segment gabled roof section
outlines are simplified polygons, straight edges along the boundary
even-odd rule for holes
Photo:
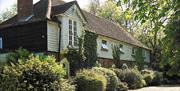
[[[65,3],[61,5],[55,6],[52,7],[52,11],[51,15],[54,16],[65,13],[68,9],[69,9],[74,5],[76,5],[80,12],[85,21],[87,21],[87,20],[83,12],[77,2],[78,1],[74,1],[66,3]]]
[[[82,16],[85,20],[86,21],[87,21],[84,15],[77,2],[78,1],[67,2],[67,3],[62,0],[40,0],[40,1],[36,3],[33,7],[33,15],[29,15],[27,18],[29,19],[24,19],[24,21],[19,21],[22,19],[18,19],[17,16],[18,15],[16,15],[8,20],[0,24],[0,28],[6,26],[8,25],[6,24],[11,25],[16,24],[20,22],[22,23],[23,22],[31,21],[42,20],[51,19],[51,17],[61,14],[65,13],[71,6],[75,4],[78,8]]]
[[[87,22],[88,31],[93,32],[95,32],[97,34],[111,38],[117,40],[133,45],[147,49],[151,49],[149,48],[136,39],[129,33],[125,30],[119,25],[109,20],[96,16],[95,15],[85,11],[83,11],[86,18],[87,18],[88,24]]]
[[[21,23],[25,22],[23,23],[27,22],[34,21],[38,20],[36,21],[42,20],[46,20],[44,19],[50,18],[51,8],[51,0],[40,0],[40,1],[35,4],[34,3],[33,9],[33,13],[32,14],[34,15],[30,15],[26,18],[30,18],[28,20],[26,19],[23,20],[25,21],[20,21],[22,20],[18,18],[16,14],[15,16],[0,24],[0,28],[9,25],[7,26],[13,25],[19,23],[23,24]],[[31,18],[28,17],[33,16]]]
[[[73,5],[74,5],[76,1],[74,1],[60,5],[54,6],[52,7],[52,11],[51,15],[55,16],[56,15],[64,13]]]

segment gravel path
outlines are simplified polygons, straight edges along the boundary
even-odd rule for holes
[[[180,91],[180,85],[176,85],[178,86],[159,86],[155,87],[157,86],[147,87],[135,90],[127,90],[130,91]]]

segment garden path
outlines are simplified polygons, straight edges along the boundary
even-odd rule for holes
[[[163,86],[155,86],[145,87],[140,89],[134,90],[127,90],[130,91],[180,91],[180,85],[169,86],[165,85]]]

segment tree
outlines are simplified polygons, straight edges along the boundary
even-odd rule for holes
[[[96,62],[98,58],[97,51],[97,39],[98,35],[97,34],[86,31],[84,37],[84,46],[83,44],[84,50],[84,54],[86,58],[85,62],[85,66],[88,68],[90,68],[94,66],[95,66]]]
[[[7,20],[17,14],[17,10],[16,5],[12,5],[14,6],[11,6],[11,8],[7,9],[0,14],[0,23],[1,23]]]
[[[121,24],[124,22],[122,21],[123,19],[122,20],[123,16],[121,10],[120,11],[121,8],[116,6],[116,3],[112,2],[114,1],[108,0],[104,2],[99,9],[99,12],[98,10],[97,15],[103,17],[103,18],[108,19],[117,23]]]
[[[100,0],[90,0],[88,7],[88,11],[91,13],[96,15],[96,14],[98,11],[100,7]]]
[[[172,1],[168,0],[153,0],[149,1],[143,0],[124,0],[125,3],[131,3],[134,11],[134,20],[141,22],[139,23],[141,24],[148,23],[147,26],[150,26],[150,29],[148,29],[148,32],[153,36],[148,39],[152,49],[153,49],[152,53],[153,59],[152,58],[152,63],[155,63],[151,66],[154,68],[157,68],[160,61],[160,59],[159,59],[161,54],[160,54],[161,52],[156,50],[158,50],[162,48],[158,45],[162,42],[158,39],[162,39],[160,38],[164,37],[160,35],[162,32],[166,23],[169,19],[168,19],[172,14],[172,10],[171,5],[172,7]],[[145,29],[146,31],[146,26]],[[120,1],[122,0],[118,0]]]
[[[170,20],[165,28],[164,33],[165,31],[166,36],[164,38],[162,43],[163,49],[162,53],[164,54],[163,57],[163,61],[162,59],[161,63],[164,69],[168,75],[173,76],[179,76],[180,78],[180,39],[179,41],[180,35],[180,25],[179,27],[180,23],[180,1],[178,0],[174,0],[173,4],[172,2],[172,7],[174,12],[171,19]]]

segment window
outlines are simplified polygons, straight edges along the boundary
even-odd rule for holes
[[[147,57],[145,56],[147,55],[145,50],[142,50],[142,53],[143,57]]]
[[[69,45],[72,45],[73,36],[72,27],[72,20],[69,20]]]
[[[108,49],[107,42],[106,40],[102,40],[101,49],[105,51],[109,50]]]
[[[120,50],[119,48],[120,52],[123,52],[124,54],[123,49],[123,45],[121,44],[119,44]]]
[[[78,41],[77,28],[77,22],[72,20],[69,20],[69,45],[74,46],[78,46]]]
[[[4,48],[3,47],[3,41],[1,37],[0,39],[0,49]]]
[[[75,20],[73,24],[74,24],[74,46],[78,46],[78,39],[77,36],[78,38],[77,33],[77,24]]]
[[[132,55],[135,55],[136,51],[136,50],[133,46],[132,51]]]

